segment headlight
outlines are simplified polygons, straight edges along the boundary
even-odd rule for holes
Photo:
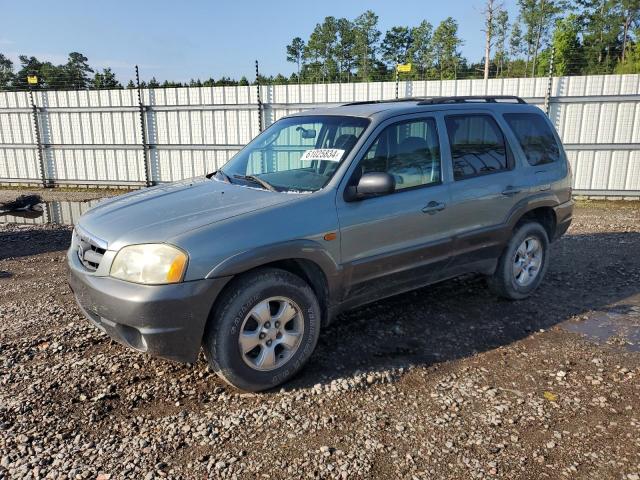
[[[110,275],[115,278],[136,283],[149,284],[165,284],[181,282],[186,269],[188,257],[184,252],[175,247],[165,244],[142,244],[123,247],[117,254],[111,266]]]

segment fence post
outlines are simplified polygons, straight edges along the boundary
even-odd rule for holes
[[[35,104],[33,91],[30,85],[29,87],[29,97],[31,106],[34,131],[37,147],[37,154],[42,186],[46,188],[51,186],[50,182],[46,178],[46,172],[44,162],[43,147],[40,134],[40,126],[38,109]]]
[[[553,81],[553,71],[554,61],[555,49],[556,48],[552,47],[548,75],[548,81],[546,93],[545,97],[544,106],[545,113],[549,116],[550,110],[550,99]]]
[[[260,86],[259,75],[259,67],[258,60],[255,61],[256,80],[257,98],[258,110],[258,114],[259,132],[263,132],[263,113],[262,115],[263,108],[261,98]]]
[[[140,117],[141,133],[143,152],[145,179],[146,186],[148,187],[153,185],[150,174],[149,155],[149,146],[147,140],[146,129],[145,108],[142,99],[142,95],[139,77],[139,70],[137,64],[135,68],[138,103]]]

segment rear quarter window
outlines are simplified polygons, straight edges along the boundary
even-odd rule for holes
[[[530,165],[534,166],[552,163],[558,161],[560,157],[560,150],[555,137],[547,121],[540,115],[532,113],[515,113],[511,114],[504,114],[504,118],[514,133]]]

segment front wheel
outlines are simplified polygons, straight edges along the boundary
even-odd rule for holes
[[[218,301],[205,334],[204,343],[205,354],[213,370],[228,383],[242,390],[259,391],[274,387],[293,377],[307,361],[315,347],[319,336],[321,313],[317,299],[312,289],[301,278],[287,271],[269,268],[248,273],[233,280]]]
[[[522,224],[515,232],[499,260],[497,268],[494,274],[488,278],[488,285],[493,292],[505,298],[513,300],[523,299],[527,297],[539,286],[547,269],[549,242],[547,232],[538,222],[528,222]]]

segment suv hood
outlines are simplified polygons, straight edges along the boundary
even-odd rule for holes
[[[217,180],[203,177],[145,189],[120,196],[102,202],[84,214],[78,221],[78,225],[88,233],[107,243],[109,250],[117,250],[128,244],[164,242],[175,236],[206,225],[275,205],[295,200],[300,195],[266,191],[261,189],[225,183]]]

